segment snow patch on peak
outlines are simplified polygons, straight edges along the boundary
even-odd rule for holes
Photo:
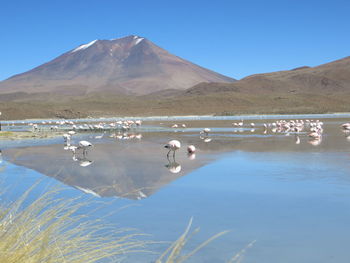
[[[143,39],[144,41],[144,38],[137,38],[134,45],[135,45],[139,44]]]
[[[136,34],[133,38],[134,39],[138,39],[139,38]]]
[[[73,53],[77,51],[86,49],[94,44],[97,40],[94,40],[86,44],[81,45],[72,51],[71,53]]]

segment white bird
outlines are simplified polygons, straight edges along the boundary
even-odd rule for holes
[[[67,149],[73,152],[74,155],[78,147],[77,146],[69,145],[71,146],[67,146]]]
[[[190,155],[191,154],[195,153],[196,149],[194,145],[190,145],[187,147],[187,151]]]
[[[341,125],[344,130],[350,130],[350,123],[345,123]]]
[[[199,133],[201,134],[205,134],[207,137],[208,135],[211,130],[210,128],[205,128]]]
[[[93,146],[90,142],[83,140],[81,141],[79,141],[78,146],[79,144],[78,148],[82,148],[83,150],[83,154],[85,155],[87,151],[88,148]]]
[[[95,136],[95,139],[102,139],[105,133],[105,131],[103,134]]]
[[[71,137],[69,134],[63,134],[64,141],[66,142],[66,143],[70,141]]]
[[[172,150],[173,152],[173,157],[175,157],[175,151],[179,149],[181,147],[181,143],[177,140],[172,140],[168,142],[164,147],[170,150],[169,151],[167,154],[167,157],[169,157],[169,154]]]

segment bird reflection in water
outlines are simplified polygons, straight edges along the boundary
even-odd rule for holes
[[[92,145],[90,142],[86,141],[80,141],[78,145],[79,146],[72,145],[69,143],[65,143],[64,150],[68,150],[72,152],[73,155],[72,158],[73,161],[78,163],[80,165],[78,166],[85,167],[90,166],[93,162],[93,161],[88,159],[87,157],[88,149],[92,147]],[[77,151],[81,149],[83,150],[81,151]]]
[[[207,143],[211,142],[212,140],[212,138],[205,136],[200,136],[200,139]]]
[[[345,130],[344,132],[346,140],[349,141],[350,141],[350,134],[348,130]]]
[[[87,159],[87,158],[84,154],[81,156],[76,156],[78,155],[74,152],[72,157],[73,161],[78,162],[79,166],[84,167],[86,167],[92,164],[94,162],[91,160]]]
[[[317,139],[312,139],[308,141],[308,143],[314,146],[317,146],[321,144],[322,140],[322,138],[315,138]]]
[[[182,168],[180,164],[176,162],[175,157],[173,157],[172,161],[168,156],[167,159],[169,163],[164,166],[170,171],[170,172],[175,174],[180,172]]]
[[[119,140],[129,140],[134,139],[141,140],[142,138],[142,134],[140,133],[136,134],[132,133],[120,133],[118,134],[114,133],[109,136],[111,138],[115,138]]]
[[[189,145],[187,148],[187,155],[189,159],[190,160],[194,160],[196,157],[195,153],[196,151],[196,147],[193,145]]]
[[[196,154],[194,153],[188,153],[187,156],[189,160],[195,160],[196,158]]]

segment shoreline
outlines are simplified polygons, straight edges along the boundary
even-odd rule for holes
[[[60,136],[64,133],[60,132],[41,132],[21,131],[0,131],[0,140],[18,140],[37,139],[48,139],[55,138]]]
[[[311,117],[316,118],[343,118],[350,117],[350,112],[338,112],[334,113],[325,113],[303,114],[250,114],[228,115],[216,115],[212,114],[208,115],[166,115],[162,116],[158,115],[152,116],[111,116],[95,117],[74,119],[52,118],[44,118],[24,119],[4,120],[0,120],[1,124],[4,125],[15,123],[15,124],[22,123],[22,122],[27,123],[31,122],[35,123],[43,121],[56,121],[60,120],[82,122],[92,122],[118,120],[124,120],[128,119],[132,120],[139,119],[143,121],[163,121],[170,120],[168,121],[179,120],[229,120],[252,119],[279,119],[302,118],[307,118]]]

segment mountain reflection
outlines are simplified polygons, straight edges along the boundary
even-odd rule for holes
[[[70,143],[63,144],[63,138],[61,144],[52,145],[11,148],[4,143],[5,146],[0,153],[0,163],[2,158],[15,164],[29,168],[56,179],[85,193],[100,197],[111,197],[115,196],[132,199],[143,199],[149,197],[161,188],[166,186],[173,181],[221,156],[224,152],[240,151],[263,152],[288,152],[292,151],[305,152],[340,150],[348,151],[348,145],[343,141],[350,140],[346,133],[346,140],[343,134],[339,132],[339,125],[328,125],[324,139],[310,139],[306,133],[290,134],[261,134],[261,129],[257,129],[254,134],[248,129],[236,134],[235,130],[215,132],[211,132],[210,136],[198,136],[198,132],[185,132],[181,133],[167,132],[147,132],[142,135],[125,133],[84,135],[80,137],[73,137]],[[182,147],[176,153],[176,158],[166,158],[167,151],[163,146],[167,142],[173,139],[180,140]],[[88,139],[93,145],[85,155],[77,147],[82,137]],[[188,154],[186,149],[188,145],[194,145],[198,151],[194,154]],[[24,143],[20,141],[15,147]]]
[[[151,195],[159,189],[187,173],[203,165],[204,161],[191,161],[184,149],[180,149],[175,159],[169,159],[164,170],[164,162],[167,160],[162,143],[143,140],[141,141],[115,141],[111,139],[108,143],[94,143],[94,148],[86,155],[69,151],[62,149],[62,145],[56,145],[38,146],[15,149],[9,149],[5,151],[8,160],[15,164],[27,167],[54,178],[83,192],[100,197],[110,197],[115,196],[132,199],[142,199]]]

